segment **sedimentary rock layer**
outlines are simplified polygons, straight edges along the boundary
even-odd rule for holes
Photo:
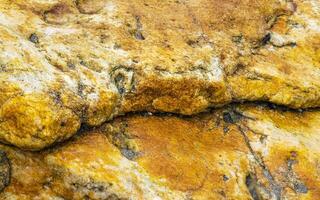
[[[141,199],[241,199],[268,200],[272,199],[311,200],[320,198],[319,144],[320,140],[320,110],[299,112],[262,105],[246,105],[244,106],[231,106],[227,108],[213,111],[190,118],[164,115],[133,115],[116,119],[113,123],[104,124],[101,128],[90,131],[83,130],[81,134],[66,143],[49,150],[32,153],[24,152],[15,148],[1,145],[1,155],[7,155],[7,161],[1,158],[0,167],[1,172],[0,183],[4,182],[8,185],[0,195],[0,199]],[[8,160],[10,160],[11,165],[11,177],[9,185],[1,175],[8,175]]]
[[[294,108],[318,107],[320,103],[319,36],[320,3],[316,0],[303,1],[273,0],[191,0],[187,1],[99,0],[1,0],[0,7],[0,140],[27,149],[37,150],[68,138],[78,130],[81,124],[96,126],[118,115],[134,111],[157,111],[177,113],[188,115],[204,111],[208,108],[221,106],[234,101],[268,101]]]

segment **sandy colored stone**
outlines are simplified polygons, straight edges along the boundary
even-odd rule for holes
[[[320,198],[319,144],[320,138],[319,133],[320,115],[319,110],[300,112],[292,111],[281,108],[273,108],[266,105],[246,105],[244,106],[233,106],[192,117],[182,117],[164,115],[154,116],[133,115],[120,118],[111,123],[105,124],[99,129],[83,132],[68,142],[45,151],[34,153],[24,152],[15,148],[1,145],[1,150],[6,153],[11,163],[12,171],[10,184],[0,195],[0,199],[140,199],[256,199],[265,200],[276,199],[311,200]]]
[[[316,0],[226,0],[150,1],[138,0],[1,0],[0,8],[0,141],[5,144],[0,144],[0,198],[5,200],[20,199],[58,200],[69,199],[238,199],[268,200],[289,199],[297,200],[320,199],[319,143],[320,115],[319,109],[320,101],[320,20],[320,3]],[[230,103],[247,101],[273,102],[264,104],[258,103],[239,105]],[[103,123],[117,116],[136,111],[111,122]],[[209,111],[210,107],[223,107],[216,110]],[[43,150],[38,152],[30,152],[21,150]]]
[[[0,72],[0,104],[1,114],[0,137],[1,141],[26,149],[38,150],[66,138],[75,133],[81,123],[94,127],[118,115],[134,111],[156,111],[177,113],[187,115],[199,113],[211,107],[218,107],[232,102],[245,101],[268,101],[294,108],[318,107],[320,103],[319,40],[320,3],[316,0],[303,1],[267,0],[231,0],[149,1],[137,0],[131,1],[117,0],[2,0],[0,4]],[[28,113],[58,113],[54,120],[52,115],[12,114],[11,110]],[[21,124],[30,123],[30,127],[12,126],[12,118]],[[28,102],[30,97],[39,98],[40,106],[32,101]],[[58,123],[63,121],[64,126],[59,128]]]
[[[46,145],[50,145],[56,142],[62,141],[72,136],[80,127],[80,120],[78,116],[73,113],[70,109],[61,108],[61,106],[53,102],[47,97],[43,95],[26,95],[22,96],[18,96],[3,104],[0,111],[0,118],[7,119],[0,124],[1,133],[0,134],[5,141],[15,141],[16,146],[22,146],[29,149],[35,149],[42,148],[44,144]]]

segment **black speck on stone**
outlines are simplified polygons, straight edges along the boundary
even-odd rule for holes
[[[4,72],[7,71],[7,66],[3,64],[1,64],[0,67],[0,72]]]
[[[229,177],[225,175],[223,175],[223,181],[228,181],[229,179]]]
[[[81,60],[80,63],[82,66],[88,67],[88,65],[85,61]]]
[[[120,94],[124,94],[125,93],[125,89],[123,88],[118,88],[118,90]]]
[[[198,43],[200,41],[197,41],[189,39],[187,42],[188,45],[192,47],[195,47]]]
[[[229,127],[225,126],[224,128],[223,126],[223,130],[224,134],[227,134],[229,131]]]
[[[232,37],[232,41],[235,43],[241,43],[241,42],[243,39],[242,33],[241,35],[234,36]]]
[[[68,61],[67,66],[71,69],[75,69],[75,65],[73,63],[69,62]]]
[[[135,38],[138,40],[145,40],[145,38],[140,30],[137,30],[135,33]]]
[[[29,39],[32,43],[37,44],[39,43],[39,39],[36,33],[32,33],[29,37]]]
[[[271,39],[271,35],[272,34],[268,33],[262,38],[261,43],[262,45],[266,45],[270,40]]]
[[[63,120],[60,124],[61,127],[65,127],[66,126],[66,122],[64,121]]]

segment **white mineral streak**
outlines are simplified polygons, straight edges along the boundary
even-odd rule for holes
[[[273,145],[276,145],[277,143],[281,144],[285,141],[286,144],[289,148],[289,146],[298,147],[302,145],[303,146],[308,146],[308,150],[316,152],[320,151],[320,137],[318,134],[314,134],[319,130],[313,129],[308,130],[312,133],[307,135],[303,132],[299,132],[298,128],[295,133],[291,131],[289,132],[283,129],[279,129],[279,128],[274,125],[276,124],[266,121],[257,121],[253,122],[253,121],[248,124],[250,128],[255,131],[261,132],[261,130],[263,130],[263,134],[267,136],[266,141],[265,139],[265,144],[258,145],[256,141],[253,146],[258,149],[254,150],[259,150],[263,152],[263,154],[267,156],[268,154],[268,149],[271,149]]]
[[[212,57],[214,58],[211,58],[211,61],[209,67],[210,65],[209,72],[209,80],[212,81],[223,81],[223,76],[224,76],[222,68],[220,61],[220,59],[216,57]]]
[[[79,30],[74,28],[60,27],[45,27],[43,31],[46,36],[61,35],[65,35],[74,34],[79,32]]]

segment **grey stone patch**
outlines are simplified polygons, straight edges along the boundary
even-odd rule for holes
[[[30,41],[35,44],[38,44],[39,42],[39,38],[36,33],[32,33],[29,37],[29,41]]]
[[[5,152],[1,150],[0,151],[0,192],[1,192],[10,184],[11,174],[11,166],[10,161],[7,156]]]
[[[125,149],[121,149],[120,151],[123,156],[130,160],[135,160],[139,155],[139,153],[131,149],[123,148]]]

